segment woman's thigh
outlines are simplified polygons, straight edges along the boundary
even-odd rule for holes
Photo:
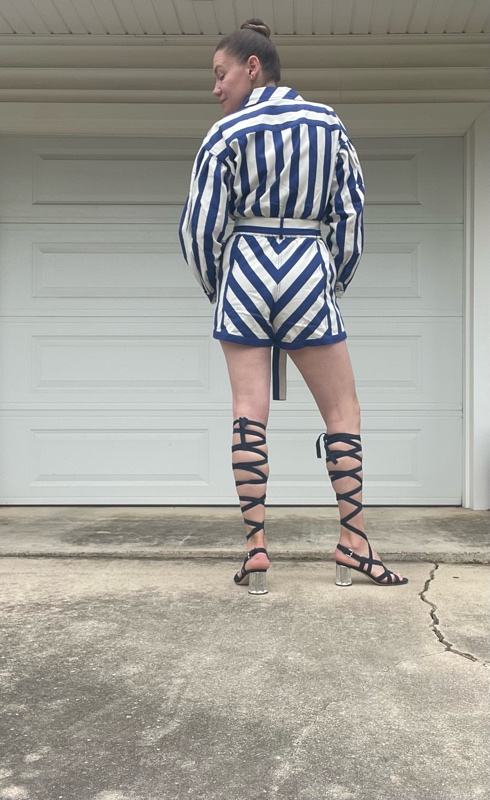
[[[233,395],[233,413],[235,419],[242,416],[247,417],[251,420],[267,424],[270,404],[271,360],[271,348],[242,345],[222,340],[220,341],[225,357]]]
[[[320,412],[330,433],[338,432],[343,428],[344,432],[357,433],[359,426],[359,407],[356,394],[355,381],[347,346],[345,340],[329,345],[309,346],[296,350],[289,350],[288,354],[304,378],[316,402]]]

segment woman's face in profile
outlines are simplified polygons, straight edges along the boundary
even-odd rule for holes
[[[213,91],[213,95],[218,98],[225,115],[233,113],[241,108],[245,99],[252,92],[252,83],[251,79],[256,71],[256,57],[252,56],[247,62],[241,64],[224,50],[220,50],[214,54],[213,67],[215,79],[215,85]]]

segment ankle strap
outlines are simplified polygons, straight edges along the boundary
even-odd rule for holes
[[[256,555],[256,554],[263,553],[267,556],[268,556],[267,550],[264,548],[258,547],[260,548],[255,548],[248,552],[247,557],[247,559],[250,559]]]

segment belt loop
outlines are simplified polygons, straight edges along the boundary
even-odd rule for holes
[[[280,234],[279,238],[282,239],[284,238],[284,218],[282,217],[280,217]]]

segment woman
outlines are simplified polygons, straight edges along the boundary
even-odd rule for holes
[[[357,155],[342,124],[331,107],[305,101],[292,89],[277,86],[280,79],[280,62],[267,25],[254,18],[220,41],[214,55],[215,94],[223,108],[225,119],[214,125],[206,136],[194,163],[189,196],[181,218],[180,233],[183,254],[210,301],[216,304],[213,336],[221,341],[232,387],[234,420],[232,453],[234,475],[247,532],[247,557],[234,579],[237,584],[249,584],[250,593],[266,593],[265,575],[270,565],[264,527],[266,486],[269,473],[266,432],[269,410],[272,348],[273,398],[283,400],[286,351],[302,374],[325,421],[326,431],[317,441],[317,455],[323,438],[329,474],[338,499],[341,527],[336,553],[337,585],[350,585],[350,569],[363,572],[382,587],[405,584],[408,580],[386,569],[365,536],[362,507],[362,459],[359,404],[345,339],[346,335],[337,300],[353,277],[362,252],[364,187]],[[320,236],[320,222],[328,224],[327,245]],[[225,230],[230,218],[235,222],[232,234],[225,240]]]

